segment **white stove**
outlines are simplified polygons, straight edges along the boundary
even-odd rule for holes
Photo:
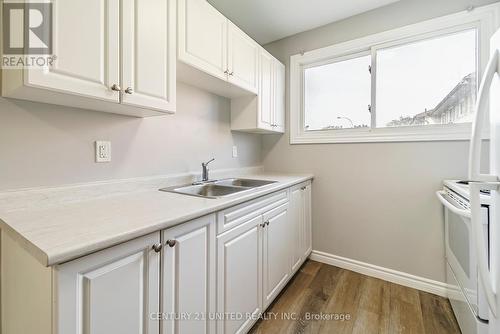
[[[445,210],[445,250],[446,248],[448,296],[452,305],[455,315],[463,333],[472,334],[486,334],[488,330],[488,307],[486,298],[478,276],[477,258],[472,234],[469,185],[467,181],[447,180],[444,184],[443,190],[437,192],[438,197],[444,206]],[[489,230],[490,212],[489,208],[491,201],[489,191],[482,191],[480,197],[483,232],[486,240],[489,240]]]

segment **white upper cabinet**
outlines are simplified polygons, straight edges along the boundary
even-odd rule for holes
[[[120,85],[119,58],[119,1],[87,0],[76,0],[72,1],[53,1],[53,53],[58,57],[53,66],[45,71],[38,69],[26,69],[26,84],[32,87],[38,87],[93,98],[114,102],[119,102],[120,94],[108,88],[115,84]]]
[[[262,133],[283,133],[285,129],[285,67],[251,38],[214,8],[205,0],[178,0],[178,69],[177,74],[179,80],[225,97],[231,98],[232,130]]]
[[[217,94],[230,98],[258,94],[258,54],[260,46],[213,7],[205,0],[178,0],[178,54],[179,68],[178,75],[180,80]]]
[[[120,0],[73,0],[71,1],[53,1],[53,21],[52,38],[53,54],[56,58],[51,67],[40,68],[36,67],[21,69],[6,69],[2,71],[2,96],[7,97],[136,116],[153,116],[175,111],[175,85],[176,81],[175,60],[176,35],[175,0],[123,0],[120,5]]]
[[[149,108],[159,110],[175,110],[176,91],[175,86],[176,58],[176,48],[175,37],[176,21],[175,0],[168,1],[162,0],[122,0],[122,82],[122,103],[128,105]]]
[[[221,79],[227,80],[227,32],[228,20],[205,0],[178,0],[178,56],[179,60]]]
[[[274,121],[274,131],[282,133],[285,131],[285,91],[286,87],[285,81],[286,73],[285,66],[281,62],[274,60],[274,87],[273,93],[274,103],[273,117]]]
[[[256,94],[258,93],[258,66],[260,46],[230,21],[229,20],[228,27],[228,71],[229,81]]]
[[[265,50],[261,48],[259,54],[259,80],[258,95],[255,97],[249,97],[245,96],[232,99],[231,104],[231,126],[232,130],[259,133],[283,133],[285,130],[285,66]]]
[[[263,50],[260,52],[260,63],[259,106],[258,128],[272,130],[274,125],[273,121],[274,107],[273,92],[274,84],[274,65],[272,56]]]

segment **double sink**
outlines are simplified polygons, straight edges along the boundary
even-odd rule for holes
[[[162,191],[200,197],[209,198],[216,198],[223,197],[269,185],[278,182],[276,181],[249,179],[231,178],[229,179],[225,179],[213,181],[208,181],[204,183],[181,186],[171,187],[160,189]]]

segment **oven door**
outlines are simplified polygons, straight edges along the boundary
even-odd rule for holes
[[[470,212],[459,207],[453,204],[454,200],[448,197],[444,192],[439,192],[441,202],[445,205],[445,248],[447,261],[457,280],[470,308],[476,317],[484,320],[488,320],[488,311],[484,307],[484,303],[485,299],[482,291],[479,286],[475,246],[472,239]],[[482,218],[486,240],[488,240],[488,207],[482,207]]]

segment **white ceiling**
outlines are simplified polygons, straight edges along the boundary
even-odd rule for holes
[[[311,29],[389,4],[400,0],[208,0],[211,4],[258,42],[264,44],[304,31]]]

